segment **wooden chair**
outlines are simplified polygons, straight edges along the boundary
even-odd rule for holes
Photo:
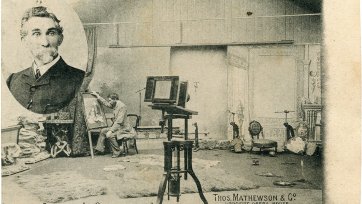
[[[140,121],[141,117],[135,114],[128,114],[127,116],[129,119],[133,117],[135,117],[135,123],[133,127],[135,131],[125,134],[117,134],[117,142],[119,143],[120,149],[122,145],[123,147],[124,153],[128,155],[128,143],[133,142],[133,146],[137,154],[138,154],[138,150],[136,141],[137,133],[137,129],[140,123]],[[98,128],[96,129],[88,130],[88,136],[90,148],[91,157],[94,158],[93,148],[92,137],[92,133],[95,133],[100,134],[102,128]],[[107,123],[108,127],[112,126],[114,118],[114,115],[110,113],[106,113],[105,116]]]
[[[95,133],[99,135],[102,129],[103,128],[98,128],[94,129],[88,130],[88,137],[89,141],[90,149],[91,158],[94,158],[93,148],[92,133]],[[108,127],[110,127],[113,123],[114,116],[113,113],[105,113],[106,122]]]
[[[127,114],[127,116],[130,122],[133,121],[134,125],[132,126],[134,130],[134,132],[127,133],[123,134],[117,134],[117,141],[119,142],[120,146],[123,146],[124,154],[127,155],[129,150],[129,145],[127,144],[131,142],[133,143],[132,147],[133,146],[137,154],[138,154],[137,142],[136,141],[138,127],[140,123],[141,117],[135,114]],[[134,118],[132,121],[131,118]]]
[[[277,142],[272,140],[266,139],[264,138],[263,129],[262,125],[257,121],[254,120],[249,123],[249,127],[248,129],[250,134],[252,138],[252,140],[250,152],[251,153],[253,148],[256,147],[260,149],[260,153],[263,149],[274,148],[275,148],[275,152],[277,152]],[[259,135],[261,132],[262,138],[263,139],[259,139]],[[254,138],[256,135],[256,139]]]

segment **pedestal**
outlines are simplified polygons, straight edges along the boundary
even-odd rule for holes
[[[316,141],[322,141],[320,127],[321,126],[320,121],[317,121],[318,116],[318,114],[321,120],[322,105],[316,104],[305,104],[302,106],[304,113],[304,121],[306,121],[308,126],[309,132],[307,140]],[[316,132],[319,131],[318,133]]]
[[[164,172],[159,188],[157,199],[157,204],[162,204],[163,198],[166,188],[166,184],[168,184],[168,200],[172,196],[176,197],[178,203],[180,196],[180,179],[182,174],[184,175],[184,179],[187,179],[188,173],[193,178],[198,190],[200,197],[204,204],[208,203],[204,195],[203,194],[201,184],[194,172],[192,166],[192,155],[193,141],[188,139],[188,121],[192,115],[197,115],[199,112],[194,111],[178,106],[167,104],[155,104],[151,105],[152,109],[161,110],[162,112],[162,119],[167,119],[168,129],[168,141],[163,143],[164,145]],[[173,119],[184,119],[185,129],[184,140],[173,140],[172,138],[173,134],[172,130],[173,126]],[[180,157],[181,151],[184,151],[184,168],[181,170]],[[172,166],[172,158],[173,152],[176,156],[176,166]],[[167,115],[163,114],[167,113]]]
[[[202,191],[202,187],[200,182],[194,172],[192,166],[192,152],[193,140],[186,140],[184,141],[169,141],[163,142],[164,148],[164,172],[159,188],[157,199],[157,204],[162,204],[164,195],[166,188],[167,183],[168,185],[168,200],[172,196],[176,197],[178,203],[180,196],[180,184],[181,178],[183,173],[184,179],[187,180],[187,174],[191,175],[197,187],[199,195],[203,203],[206,204],[208,203]],[[184,169],[181,169],[180,155],[181,151],[184,151]],[[176,166],[173,166],[172,157],[173,159],[173,152],[176,156]]]

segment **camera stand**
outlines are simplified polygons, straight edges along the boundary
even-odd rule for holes
[[[157,204],[162,204],[164,195],[166,188],[166,184],[168,184],[168,199],[172,196],[176,197],[178,203],[181,194],[180,191],[180,182],[181,174],[184,174],[184,179],[187,180],[188,173],[193,178],[198,190],[199,195],[204,204],[208,203],[202,191],[202,187],[200,182],[193,170],[192,165],[192,155],[193,141],[188,139],[188,119],[190,119],[192,115],[197,115],[198,113],[194,111],[188,110],[182,107],[166,104],[154,104],[149,106],[155,109],[162,110],[163,117],[168,120],[168,141],[163,142],[164,148],[164,172],[159,188],[157,198]],[[185,140],[172,140],[172,136],[173,132],[172,127],[173,119],[185,119]],[[181,151],[184,151],[184,169],[181,169],[181,159],[180,157]],[[176,165],[173,165],[172,159],[174,153],[176,156]],[[166,111],[167,115],[163,116]]]
[[[285,115],[285,120],[284,125],[286,128],[286,139],[287,141],[289,137],[288,130],[288,126],[291,127],[288,123],[288,113],[294,112],[296,111],[283,110],[285,111],[278,111],[274,113],[284,113]],[[294,132],[292,133],[293,135],[294,138]]]

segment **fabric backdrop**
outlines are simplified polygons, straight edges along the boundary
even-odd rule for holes
[[[83,108],[83,104],[82,93],[86,92],[95,72],[95,66],[94,68],[97,52],[97,44],[96,31],[97,31],[95,26],[86,26],[85,29],[88,45],[88,59],[86,71],[86,76],[84,80],[80,90],[77,95],[72,105],[75,107],[70,110],[74,110],[74,128],[73,133],[72,146],[73,156],[83,156],[88,152],[89,148],[89,144],[87,138],[87,129],[84,117]]]

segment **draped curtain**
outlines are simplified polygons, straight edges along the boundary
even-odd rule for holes
[[[97,52],[97,46],[96,27],[94,26],[88,26],[90,27],[85,27],[86,34],[88,45],[88,59],[86,71],[86,76],[83,83],[81,87],[81,91],[86,91],[92,79],[95,72],[95,63]]]
[[[81,86],[80,90],[77,94],[74,106],[74,126],[73,133],[72,146],[73,156],[82,156],[86,154],[89,150],[89,146],[87,138],[87,129],[84,117],[83,109],[84,110],[83,104],[82,93],[87,91],[89,85],[92,79],[95,72],[95,62],[97,53],[97,49],[96,26],[86,26],[85,29],[88,45],[88,58],[85,77]]]
[[[228,124],[231,122],[235,122],[239,127],[239,132],[241,137],[245,137],[246,141],[250,138],[247,130],[248,128],[250,118],[249,111],[250,104],[249,103],[249,86],[248,88],[249,61],[248,56],[249,52],[249,48],[240,46],[228,46],[227,50],[228,72],[228,80],[227,84],[228,88]],[[233,138],[233,131],[232,126],[228,125],[228,140]]]

